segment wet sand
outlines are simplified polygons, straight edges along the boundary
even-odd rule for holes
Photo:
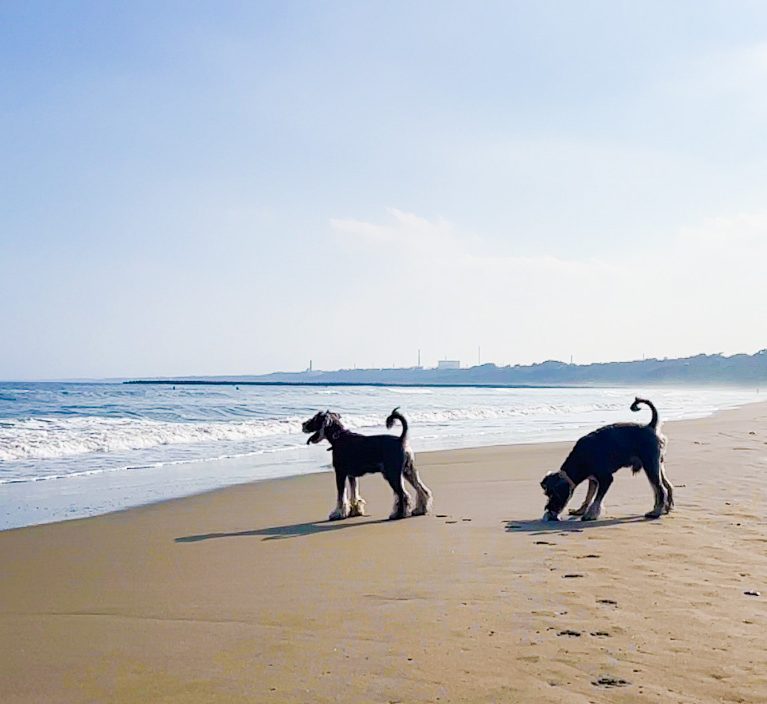
[[[641,518],[654,502],[647,480],[622,469],[608,495],[605,515],[599,522],[540,523],[544,500],[538,483],[545,471],[559,467],[572,443],[538,444],[419,454],[421,474],[436,496],[433,516],[387,522],[392,497],[380,477],[366,477],[361,483],[370,516],[334,523],[323,521],[334,504],[334,481],[329,474],[261,482],[103,516],[0,533],[0,702],[17,702],[547,702],[765,702],[767,692],[767,404],[756,404],[705,419],[666,424],[668,477],[677,486],[675,514],[653,522]],[[580,487],[571,505],[577,505],[586,488]]]

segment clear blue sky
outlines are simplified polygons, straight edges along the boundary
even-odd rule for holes
[[[752,352],[767,345],[767,5],[759,2],[608,2],[1,2],[0,22],[0,379],[257,372],[304,368],[311,357],[316,367],[413,365],[419,347],[427,365],[444,356],[474,362],[480,344],[483,360],[506,364],[574,356],[575,362],[714,352]]]

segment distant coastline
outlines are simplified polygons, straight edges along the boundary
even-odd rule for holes
[[[141,385],[197,385],[258,386],[319,387],[373,387],[384,388],[388,387],[403,388],[411,387],[436,388],[511,388],[524,389],[589,388],[587,384],[580,387],[569,385],[524,384],[493,384],[471,383],[419,383],[385,382],[327,381],[276,381],[242,380],[193,379],[183,378],[181,379],[160,379],[154,380],[148,379],[126,380],[122,384]]]
[[[726,386],[755,387],[767,385],[767,348],[752,355],[740,354],[730,356],[701,354],[693,357],[669,359],[652,359],[579,365],[552,360],[530,365],[498,366],[492,363],[465,368],[424,368],[344,369],[332,371],[277,372],[263,375],[245,375],[169,377],[127,380],[128,384],[299,386],[337,386],[404,387],[414,386],[444,388],[470,387],[487,388],[579,388],[635,385],[650,386]]]

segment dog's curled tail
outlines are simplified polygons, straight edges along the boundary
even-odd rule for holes
[[[636,412],[640,410],[640,405],[644,404],[648,406],[652,412],[652,416],[648,427],[657,430],[659,419],[657,410],[653,403],[650,400],[636,397],[630,408],[631,411]]]
[[[408,431],[408,424],[404,416],[399,411],[399,407],[396,407],[386,419],[386,425],[387,429],[392,429],[395,420],[399,420],[402,425],[403,430],[400,439],[403,443],[405,443]]]

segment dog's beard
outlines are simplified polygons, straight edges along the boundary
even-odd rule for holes
[[[324,438],[324,434],[321,429],[309,437],[306,444],[315,444],[320,442]]]
[[[559,520],[559,515],[564,509],[571,497],[573,492],[570,486],[564,480],[552,473],[545,478],[541,484],[544,490],[547,500],[543,517],[543,521],[555,521]]]

